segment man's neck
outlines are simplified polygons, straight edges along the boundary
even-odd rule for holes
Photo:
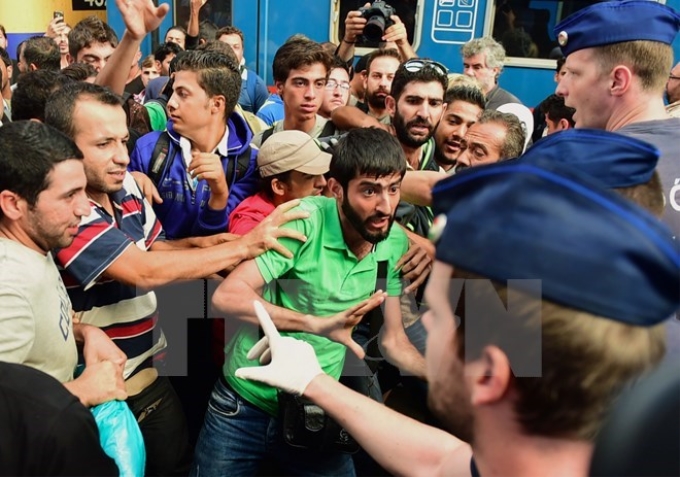
[[[605,127],[606,131],[615,131],[631,124],[647,121],[667,119],[669,117],[666,110],[663,100],[660,96],[646,95],[633,103],[622,101],[618,104]]]
[[[298,119],[291,116],[285,116],[283,120],[283,130],[298,130],[310,134],[313,130],[316,125],[316,114],[310,119]]]
[[[188,138],[192,147],[192,151],[196,151],[204,153],[212,153],[217,148],[225,134],[227,126],[222,120],[205,127],[204,127]]]
[[[8,224],[4,222],[0,222],[0,237],[16,242],[26,247],[43,255],[48,253],[39,246],[19,227],[13,226],[16,224]]]
[[[101,191],[93,190],[89,188],[86,188],[86,194],[90,199],[98,204],[108,212],[110,216],[114,216],[113,203],[110,197],[107,193]]]
[[[408,164],[415,170],[419,170],[422,153],[423,146],[421,146],[414,148],[401,143],[402,149],[404,150]]]
[[[584,477],[588,475],[590,461],[592,456],[593,446],[591,442],[534,436],[530,436],[519,430],[519,425],[515,422],[494,426],[493,420],[488,420],[486,428],[480,420],[476,418],[474,435],[479,437],[473,446],[474,457],[480,474],[485,477],[504,477],[510,475],[520,475],[526,477]]]

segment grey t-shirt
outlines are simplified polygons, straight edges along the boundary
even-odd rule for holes
[[[634,123],[617,130],[618,133],[645,141],[657,147],[662,152],[657,167],[662,185],[665,201],[663,221],[671,229],[676,240],[680,240],[680,118],[664,119]]]

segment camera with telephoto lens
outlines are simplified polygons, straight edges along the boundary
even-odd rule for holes
[[[388,4],[381,0],[376,0],[368,8],[360,8],[359,10],[367,21],[363,31],[363,35],[368,42],[380,42],[386,29],[395,23],[391,20],[391,16],[396,14],[396,10]]]

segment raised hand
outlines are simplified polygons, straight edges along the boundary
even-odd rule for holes
[[[377,291],[372,296],[356,305],[342,312],[330,317],[316,319],[313,326],[313,333],[324,336],[330,339],[346,346],[362,360],[365,354],[362,347],[352,339],[352,332],[354,327],[360,322],[364,315],[378,306],[386,299],[386,293],[382,291]]]
[[[276,239],[282,237],[286,237],[305,242],[307,238],[301,232],[288,228],[281,228],[280,226],[290,221],[309,217],[309,213],[301,210],[291,211],[292,209],[300,204],[300,200],[296,199],[280,205],[266,218],[250,232],[242,237],[248,248],[248,258],[252,259],[267,251],[272,249],[288,258],[292,258],[293,254]]]
[[[147,34],[157,29],[169,10],[169,5],[165,4],[156,7],[153,0],[116,0],[116,4],[123,18],[126,28],[133,38],[140,40],[144,38]]]
[[[254,301],[256,315],[267,339],[259,341],[248,354],[248,359],[256,359],[266,352],[271,358],[271,362],[265,366],[242,368],[237,369],[235,374],[238,378],[258,381],[294,394],[302,395],[310,382],[317,376],[324,373],[317,360],[313,347],[309,343],[289,337],[281,337],[268,313],[260,302]]]

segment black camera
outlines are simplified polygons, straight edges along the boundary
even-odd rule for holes
[[[388,4],[381,0],[376,0],[368,8],[360,8],[359,10],[367,21],[363,31],[363,35],[368,42],[381,42],[385,29],[394,24],[390,17],[396,14],[396,10]]]

